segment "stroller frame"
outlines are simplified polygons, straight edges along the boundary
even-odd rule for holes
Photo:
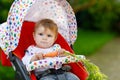
[[[26,69],[22,62],[21,61],[22,58],[24,54],[25,49],[30,45],[35,43],[34,42],[32,35],[33,30],[34,26],[35,23],[33,22],[24,21],[23,23],[23,27],[22,27],[20,39],[18,47],[13,51],[9,53],[9,58],[12,63],[13,67],[15,67],[16,79],[24,80],[28,80],[32,78],[32,80],[36,80],[36,76],[35,78],[34,74],[29,74],[29,73]],[[71,63],[70,65],[72,68],[73,69],[72,72],[75,70],[75,73],[77,73],[77,75],[81,74],[81,80],[85,80],[87,78],[88,74],[82,63],[80,63],[81,68],[79,67],[75,67],[78,65],[74,63]],[[59,34],[57,39],[56,42],[56,43],[62,45],[60,46],[67,50],[71,52],[72,54],[73,52],[73,50],[72,49],[61,35]],[[2,64],[5,65],[7,64],[5,63],[10,61],[8,59],[7,61],[7,56],[5,55],[3,51],[2,52],[2,56],[6,56],[5,57],[1,57],[3,62]],[[29,28],[30,30],[26,32],[27,28],[28,30],[27,26],[31,27]],[[27,41],[26,39],[27,37]],[[7,65],[9,65],[8,63]],[[84,68],[84,72],[83,70]],[[78,70],[80,71],[77,71]],[[30,75],[32,76],[29,76]]]
[[[29,74],[30,73],[26,70],[25,66],[19,58],[15,56],[11,51],[9,54],[9,58],[15,71],[15,80],[19,80],[17,79],[22,80],[31,80]]]
[[[3,24],[3,25],[1,28],[1,25],[0,28],[1,32],[0,33],[7,34],[2,30],[2,27],[4,27],[5,27],[5,30],[7,26],[8,28],[8,24],[10,26],[9,30],[11,35],[11,32],[14,32],[14,30],[20,29],[20,31],[21,35],[20,33],[19,43],[17,47],[15,45],[12,49],[8,49],[11,45],[13,46],[14,44],[9,45],[7,49],[9,53],[5,54],[6,53],[4,45],[5,43],[1,41],[2,46],[0,47],[3,49],[1,57],[2,64],[5,65],[11,65],[10,62],[12,63],[13,67],[15,67],[15,71],[16,75],[15,79],[26,80],[31,80],[32,77],[32,80],[36,80],[36,77],[32,74],[29,73],[26,69],[26,68],[21,61],[22,57],[24,56],[24,52],[27,47],[32,44],[35,44],[32,36],[32,33],[34,29],[32,28],[34,28],[34,24],[35,22],[30,21],[28,17],[28,19],[25,18],[24,20],[25,15],[27,15],[27,10],[23,9],[24,10],[24,15],[20,16],[19,17],[18,15],[21,15],[23,12],[21,10],[21,5],[23,5],[23,8],[27,8],[28,9],[32,4],[31,5],[32,1],[34,2],[38,0],[27,0],[29,1],[23,0],[23,2],[18,2],[22,0],[15,0],[15,2],[13,4],[10,10],[10,15],[13,12],[13,14],[8,16],[7,23]],[[72,29],[68,29],[70,30],[71,32],[73,28],[74,28],[75,31],[76,29],[76,22],[75,17],[70,6],[66,2],[66,0],[60,0],[62,4],[65,4],[65,5],[62,5],[61,5],[63,9],[63,6],[64,6],[64,7],[66,11],[62,11],[65,12],[66,12],[67,15],[66,15],[61,17],[65,17],[65,20],[68,19],[69,18],[71,19],[67,21],[71,23],[68,23],[67,28],[69,25],[69,28],[71,27]],[[80,61],[79,66],[75,63],[71,63],[70,65],[72,68],[71,72],[73,72],[82,80],[86,80],[86,79],[88,75],[88,74],[85,68],[81,62]],[[56,41],[59,44],[61,44],[61,47],[72,53],[74,53],[72,49],[70,48],[69,43],[68,45],[69,40],[67,41],[63,37],[60,35],[58,35],[59,40],[58,38]],[[11,25],[9,24],[15,21],[11,21],[15,19],[16,19],[16,21],[21,21],[21,23],[15,27],[15,29],[12,28],[13,24]],[[19,7],[20,7],[19,11],[21,12],[17,14],[17,17],[13,15],[16,15],[15,11],[13,11],[15,10],[13,9],[17,10],[18,8]],[[6,37],[7,40],[12,39],[13,35],[10,36],[12,37]],[[76,38],[76,37],[71,34],[71,35],[68,36],[71,37]],[[76,39],[73,39],[73,42],[72,41],[71,39],[70,43],[71,41],[71,45]],[[26,7],[27,3],[28,1],[30,5]],[[76,33],[76,31],[75,32],[73,31],[72,33]],[[9,59],[6,57],[9,56]],[[37,1],[41,1],[43,0],[39,0]],[[29,31],[27,31],[28,29],[29,27]],[[64,28],[63,24],[62,27]],[[70,9],[71,12],[69,12]],[[15,4],[20,4],[18,5]],[[65,6],[66,5],[67,7],[67,8]],[[49,0],[51,1],[53,0]],[[2,37],[1,35],[0,37]],[[4,37],[3,39],[5,39]],[[14,38],[13,40],[15,40]],[[7,41],[6,39],[5,41]],[[59,3],[59,0],[58,1]],[[49,15],[48,16],[49,18]],[[22,27],[19,27],[20,26]],[[17,38],[18,40],[18,37]],[[12,51],[9,51],[10,50]],[[82,67],[79,67],[80,66]],[[30,75],[32,76],[29,76]],[[16,6],[14,7],[16,8],[13,7]],[[68,8],[68,10],[67,9]],[[66,17],[67,16],[67,18]]]

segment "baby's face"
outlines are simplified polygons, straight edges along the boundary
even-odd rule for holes
[[[41,48],[48,48],[52,46],[55,41],[56,34],[52,31],[49,29],[45,29],[45,28],[41,26],[42,27],[38,27],[38,28],[34,34],[33,33],[33,37],[37,46]]]

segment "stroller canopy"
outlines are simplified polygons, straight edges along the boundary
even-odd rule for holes
[[[18,46],[20,35],[21,30],[23,22],[26,21],[37,22],[38,20],[45,19],[45,18],[52,19],[58,26],[59,33],[64,37],[69,44],[70,45],[74,43],[76,39],[77,35],[77,25],[75,16],[73,11],[71,7],[67,1],[65,0],[15,0],[12,5],[9,12],[8,17],[6,22],[0,25],[0,46],[4,52],[8,55],[8,53],[16,49],[17,45]]]

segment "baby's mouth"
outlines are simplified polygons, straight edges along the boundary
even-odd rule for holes
[[[48,42],[44,41],[41,41],[41,43],[46,44]]]

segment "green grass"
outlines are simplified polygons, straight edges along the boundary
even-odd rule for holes
[[[90,55],[94,53],[98,50],[104,45],[115,37],[115,34],[114,33],[104,32],[99,32],[91,31],[87,30],[89,31],[83,30],[78,30],[78,36],[76,41],[74,45],[73,46],[75,53],[78,54]]]

